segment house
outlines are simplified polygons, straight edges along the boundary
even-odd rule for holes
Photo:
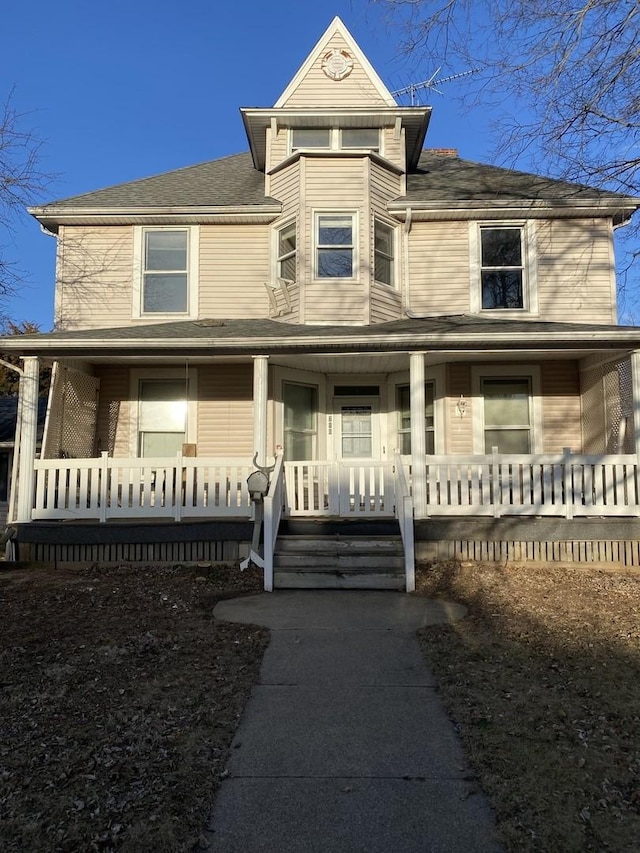
[[[252,536],[252,501],[245,481],[255,465],[275,465],[264,502],[264,586],[278,584],[413,585],[413,556],[640,563],[640,342],[640,328],[617,326],[613,230],[630,220],[640,198],[471,162],[451,150],[424,149],[431,108],[398,105],[342,22],[336,17],[272,108],[242,109],[249,152],[38,206],[30,212],[58,241],[55,332],[2,339],[0,349],[24,357],[23,418],[16,520],[18,552],[35,559],[100,560],[215,559],[246,556]],[[39,459],[35,451],[35,389],[41,365],[53,364],[49,416]],[[400,556],[400,580],[382,577]],[[310,580],[301,570],[316,562],[325,570]],[[309,539],[314,533],[331,534],[333,545]]]

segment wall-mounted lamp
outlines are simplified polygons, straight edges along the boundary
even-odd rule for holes
[[[461,395],[456,405],[459,418],[463,418],[465,416],[467,408],[468,402],[461,393]]]

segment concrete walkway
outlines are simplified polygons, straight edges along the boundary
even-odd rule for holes
[[[273,634],[259,675],[233,742],[229,764],[212,812],[209,837],[211,853],[404,853],[498,853],[491,811],[467,764],[456,735],[434,690],[434,680],[423,660],[414,631],[424,625],[451,622],[464,616],[463,607],[390,592],[331,591],[283,591],[220,602],[213,611],[217,619],[265,625]]]

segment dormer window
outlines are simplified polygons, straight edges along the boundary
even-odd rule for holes
[[[290,131],[290,145],[292,153],[299,150],[357,151],[361,150],[368,151],[380,151],[380,130],[376,128],[295,128]]]
[[[300,149],[330,149],[332,132],[330,128],[311,128],[309,129],[292,129],[291,134],[291,148],[292,152]]]
[[[343,150],[354,149],[365,149],[374,151],[378,151],[380,146],[380,134],[378,128],[345,128],[340,131],[341,141],[341,147]]]

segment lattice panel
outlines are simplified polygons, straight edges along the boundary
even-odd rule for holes
[[[99,381],[96,377],[59,365],[55,365],[50,395],[50,411],[46,438],[44,445],[43,458],[87,458],[94,455]]]
[[[605,454],[634,453],[633,428],[632,380],[630,359],[627,358],[596,367],[582,374],[582,410],[583,448],[585,453]]]

